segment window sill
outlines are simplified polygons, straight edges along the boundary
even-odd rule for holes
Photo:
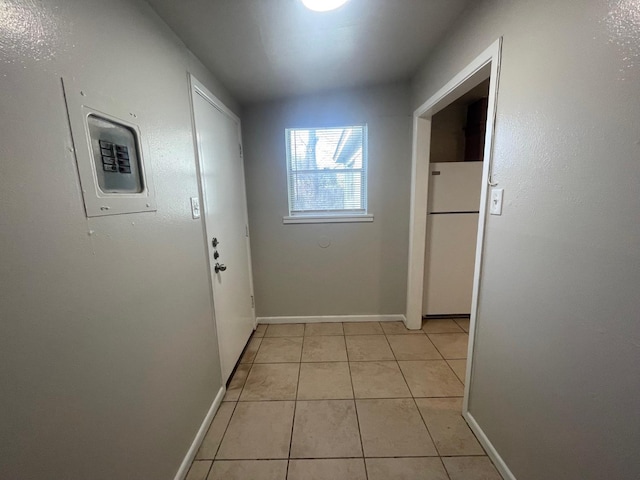
[[[337,215],[293,216],[287,216],[283,217],[283,224],[303,224],[326,223],[351,223],[374,222],[374,216],[369,214],[366,215]]]

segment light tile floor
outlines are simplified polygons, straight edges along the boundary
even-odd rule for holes
[[[226,394],[187,476],[187,480],[304,480],[497,480],[501,478],[461,415],[468,339],[468,320],[437,319],[424,322],[422,330],[408,331],[401,322],[379,322],[282,325],[260,325],[254,333],[228,386]]]

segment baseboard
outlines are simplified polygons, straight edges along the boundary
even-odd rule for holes
[[[216,413],[223,399],[226,392],[224,384],[220,389],[214,400],[201,425],[175,476],[173,480],[184,480],[186,477],[192,463]]]
[[[486,435],[473,416],[467,411],[462,414],[472,430],[485,450],[499,472],[505,480],[516,480],[516,478],[510,470],[502,458]]]
[[[397,321],[402,321],[406,323],[405,315],[400,314],[396,314],[392,315],[349,315],[327,316],[291,316],[269,317],[257,317],[257,324],[281,324],[304,323],[346,322]]]

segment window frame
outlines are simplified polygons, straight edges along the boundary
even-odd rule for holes
[[[286,167],[287,187],[288,215],[283,217],[283,224],[336,223],[346,223],[373,222],[374,216],[368,210],[368,123],[353,123],[342,125],[330,125],[315,127],[289,127],[285,128]],[[312,211],[292,213],[292,195],[291,182],[292,178],[291,151],[291,144],[290,140],[291,132],[298,130],[318,130],[343,129],[361,126],[363,130],[362,161],[362,168],[353,170],[361,171],[363,183],[361,194],[363,208],[357,211],[345,209],[339,210]],[[338,172],[342,170],[332,170]]]

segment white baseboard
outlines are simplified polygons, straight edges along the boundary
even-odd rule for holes
[[[473,416],[467,411],[462,414],[472,430],[502,476],[506,480],[516,480],[516,478],[510,470],[502,458],[486,435]]]
[[[290,316],[268,317],[257,317],[257,324],[282,324],[305,323],[343,322],[347,322],[400,321],[406,322],[405,316],[401,314],[396,314],[392,315],[349,315],[327,316]]]
[[[220,389],[215,398],[200,427],[173,480],[183,480],[185,479],[193,461],[215,415],[223,399],[226,392],[224,384]]]

